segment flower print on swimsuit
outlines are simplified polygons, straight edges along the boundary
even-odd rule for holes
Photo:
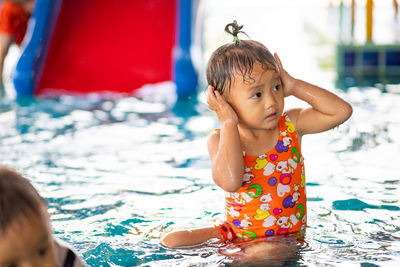
[[[254,176],[252,173],[244,173],[243,178],[243,184],[250,183],[251,183],[251,179],[255,177]]]
[[[256,215],[254,217],[255,220],[263,220],[269,216],[270,216],[270,212],[266,210],[267,211],[260,210],[262,209],[257,209],[256,211]]]
[[[286,126],[286,129],[281,131],[280,135],[285,136],[289,135],[287,134],[293,133],[295,132],[295,128],[293,123],[292,123],[290,119],[286,114],[285,119],[284,125]]]
[[[241,193],[240,194],[242,200],[243,198],[244,204],[251,202],[254,198],[247,193],[243,192]]]
[[[292,174],[293,172],[297,167],[297,164],[295,160],[291,159],[288,159],[288,163],[292,169]]]
[[[264,168],[263,176],[264,174],[264,176],[268,176],[272,174],[275,170],[275,165],[273,163],[269,162]]]
[[[295,128],[293,123],[290,118],[286,113],[285,116],[285,120],[284,124],[286,125],[287,129],[286,129],[289,133],[293,133],[295,132]]]
[[[254,178],[254,174],[251,173],[252,167],[245,167],[244,170],[245,171],[243,177],[243,181],[242,186],[243,186],[247,183],[251,183],[251,179]]]
[[[259,198],[259,200],[261,203],[260,207],[256,210],[256,215],[253,217],[257,220],[263,220],[269,216],[270,216],[270,214],[269,210],[271,209],[269,201],[270,203],[272,200],[271,194],[269,193],[265,195],[264,195]]]
[[[290,192],[290,187],[289,185],[285,185],[281,183],[279,183],[277,187],[277,194],[279,197],[283,197],[286,193]]]
[[[299,185],[295,184],[294,183],[293,190],[293,191],[297,192],[299,189]]]
[[[290,221],[289,222],[289,217],[285,216],[282,216],[282,218],[281,216],[277,222],[277,224],[283,228],[286,228],[287,229],[292,227],[292,225]]]
[[[273,162],[277,160],[278,159],[278,155],[276,154],[271,154],[269,157],[269,159]]]
[[[283,141],[283,145],[289,147],[291,147],[292,138],[290,137],[285,137],[281,140]]]
[[[293,199],[292,201],[296,203],[297,203],[299,198],[300,198],[300,194],[301,196],[300,192],[298,192],[300,185],[298,185],[294,184],[293,191],[294,191],[293,195]]]
[[[288,195],[283,201],[282,204],[284,208],[293,208],[295,204],[295,201],[293,201],[293,197],[292,195]]]
[[[257,159],[256,157],[256,166],[255,164],[254,169],[258,170],[263,169],[268,163],[267,156],[266,154],[262,154],[264,155],[260,155]]]
[[[263,227],[268,228],[274,225],[277,221],[277,220],[273,215],[269,215],[268,217],[264,219]]]
[[[249,221],[250,218],[246,215],[245,214],[245,219],[244,219],[241,221],[238,219],[233,220],[232,222],[235,227],[242,229],[249,229],[247,228],[253,224]]]
[[[295,226],[296,226],[297,222],[298,224],[299,219],[295,217],[297,216],[294,215],[290,215],[290,220],[292,225]]]
[[[280,153],[274,148],[257,157],[244,154],[244,164],[243,187],[235,193],[226,194],[232,204],[228,204],[225,210],[228,217],[228,221],[235,232],[234,236],[238,236],[242,239],[249,239],[253,237],[251,233],[261,236],[265,236],[289,233],[295,231],[299,231],[303,224],[301,215],[302,209],[296,209],[302,203],[305,208],[304,199],[304,187],[301,187],[301,174],[304,173],[303,160],[295,133],[289,133],[285,124],[285,118],[281,116],[278,139],[275,144],[281,141],[282,152]],[[237,215],[237,211],[240,215],[236,217],[230,215]],[[250,219],[244,217],[247,213]],[[282,134],[285,130],[286,134]]]
[[[283,151],[287,152],[289,148],[289,147],[284,145],[283,141],[279,140],[276,145],[276,147],[275,147],[277,152],[280,153],[284,152]]]
[[[259,209],[264,212],[268,211],[269,209],[270,211],[270,204],[268,203],[264,203],[262,204],[261,204]]]
[[[288,116],[286,116],[286,120],[285,125],[287,126],[287,130],[290,134],[291,133],[295,132],[295,128],[293,123],[290,121],[288,121]]]
[[[277,182],[277,181],[276,177],[270,177],[268,180],[268,184],[271,186],[275,186]]]
[[[292,226],[296,226],[299,221],[301,220],[302,225],[301,226],[301,230],[304,230],[306,226],[306,216],[304,213],[304,206],[301,204],[297,206],[295,212],[297,213],[290,215],[290,219]],[[300,210],[300,212],[297,211]]]
[[[235,227],[242,228],[240,225],[240,220],[238,219],[233,220],[232,222]]]
[[[228,193],[228,195],[231,199],[232,197],[233,203],[229,202],[229,204],[233,206],[238,206],[236,207],[247,205],[245,204],[249,202],[253,199],[251,197],[246,194],[246,195],[242,193],[241,194],[234,192],[236,193]]]
[[[229,192],[225,192],[225,196],[228,197],[229,197],[235,200],[236,201],[238,201],[238,199],[240,196],[240,194],[235,192],[233,193]]]
[[[244,219],[240,222],[240,226],[245,229],[246,229],[250,226],[252,226],[252,223],[250,221],[250,217],[246,214],[244,215],[245,219]]]
[[[244,171],[246,173],[248,173],[252,171],[253,167],[249,167],[245,166]]]
[[[300,159],[301,169],[301,183],[300,185],[303,189],[305,186],[305,171],[303,163],[304,161],[304,159],[301,155]]]
[[[269,192],[268,194],[261,196],[259,200],[264,203],[267,202],[271,202],[272,200],[271,194]]]
[[[293,172],[290,166],[288,166],[288,162],[286,161],[281,161],[279,162],[278,162],[276,167],[276,171],[281,172],[283,174],[287,173],[291,173]]]
[[[275,215],[280,215],[278,214],[282,213],[283,210],[281,209],[275,208],[274,207],[273,212]]]
[[[229,214],[233,217],[239,217],[240,215],[239,211],[236,210],[234,206],[231,206],[229,210],[228,211]]]

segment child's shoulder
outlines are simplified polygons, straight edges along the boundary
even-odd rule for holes
[[[302,109],[300,108],[295,108],[291,109],[284,111],[283,116],[287,116],[292,122],[295,122],[297,119]]]
[[[70,245],[63,241],[57,238],[54,238],[55,249],[57,260],[57,266],[63,266],[80,267],[84,267],[85,265],[81,260],[74,250]]]

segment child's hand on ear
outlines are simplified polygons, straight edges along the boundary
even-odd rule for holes
[[[221,124],[223,124],[226,122],[231,122],[235,124],[238,124],[238,118],[236,113],[233,109],[220,94],[220,93],[211,86],[209,86],[208,89],[207,100],[207,104],[209,108],[215,112]]]
[[[292,95],[292,91],[295,87],[295,82],[296,84],[297,79],[293,78],[283,67],[279,57],[278,57],[277,53],[274,53],[274,56],[276,60],[278,69],[282,83],[285,97],[291,95]]]

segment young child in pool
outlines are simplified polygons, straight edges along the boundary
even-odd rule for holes
[[[235,21],[225,27],[225,31],[233,35],[234,42],[221,46],[212,54],[207,66],[208,94],[207,101],[209,108],[215,112],[222,127],[209,136],[208,149],[212,164],[212,175],[214,182],[226,192],[225,211],[226,221],[211,227],[172,231],[162,235],[161,243],[168,247],[179,247],[199,244],[214,238],[226,241],[244,241],[257,238],[298,232],[305,229],[307,224],[304,160],[301,151],[301,139],[303,135],[326,131],[346,121],[353,114],[351,105],[326,90],[290,76],[285,70],[277,54],[273,56],[263,44],[252,40],[239,40],[238,35],[242,28]],[[305,109],[295,108],[284,111],[284,98],[291,95],[308,103],[310,107]]]
[[[53,267],[57,266],[72,267],[79,267],[84,265],[76,255],[74,251],[63,242],[53,237],[49,217],[44,199],[38,193],[29,181],[13,170],[4,166],[0,166],[0,267],[13,266],[30,266]]]

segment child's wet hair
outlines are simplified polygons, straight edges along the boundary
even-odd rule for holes
[[[27,218],[32,215],[42,215],[46,207],[45,201],[38,193],[29,181],[14,170],[8,167],[0,165],[0,235],[6,231],[9,226],[15,222],[24,218],[25,217]]]
[[[243,81],[252,80],[251,74],[255,63],[259,63],[264,70],[276,70],[276,62],[274,57],[266,47],[259,42],[252,40],[241,40],[237,37],[239,33],[247,34],[241,30],[243,25],[239,26],[236,21],[233,22],[226,25],[225,31],[234,37],[234,42],[226,44],[218,48],[210,57],[207,68],[207,83],[212,86],[222,95],[229,93],[235,74],[239,74],[243,77]]]

